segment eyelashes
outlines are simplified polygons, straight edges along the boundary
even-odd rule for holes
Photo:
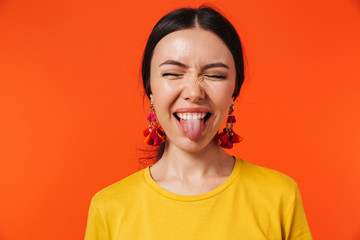
[[[206,74],[202,76],[206,77],[204,78],[213,79],[225,79],[228,77],[224,75],[210,74]],[[184,74],[170,73],[164,73],[163,72],[162,77],[175,78],[179,78],[184,76]]]
[[[226,79],[226,76],[222,75],[204,75],[204,77],[213,78],[222,79]]]
[[[179,77],[184,75],[182,74],[169,73],[166,73],[162,74],[162,77],[169,77],[167,76],[174,77]]]

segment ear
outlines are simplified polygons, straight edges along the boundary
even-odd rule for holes
[[[150,96],[150,100],[153,101],[153,97],[151,93]]]

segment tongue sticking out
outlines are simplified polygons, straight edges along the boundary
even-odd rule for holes
[[[204,120],[202,119],[191,119],[183,120],[185,119],[180,119],[180,128],[183,133],[190,139],[194,141],[198,139],[201,135],[204,128]]]

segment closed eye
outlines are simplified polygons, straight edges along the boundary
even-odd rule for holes
[[[224,79],[227,77],[223,75],[203,75],[206,77],[211,78]]]
[[[183,74],[169,73],[166,73],[162,74],[162,77],[168,77],[166,76],[175,77],[179,77],[183,75]]]

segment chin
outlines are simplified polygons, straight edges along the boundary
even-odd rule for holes
[[[183,137],[183,139],[176,141],[172,142],[171,144],[176,146],[179,149],[186,152],[193,153],[204,151],[205,149],[214,148],[212,147],[217,148],[219,145],[217,143],[213,142],[217,140],[213,138],[205,139],[207,138],[200,138],[199,140],[195,141],[191,140],[186,137]]]

